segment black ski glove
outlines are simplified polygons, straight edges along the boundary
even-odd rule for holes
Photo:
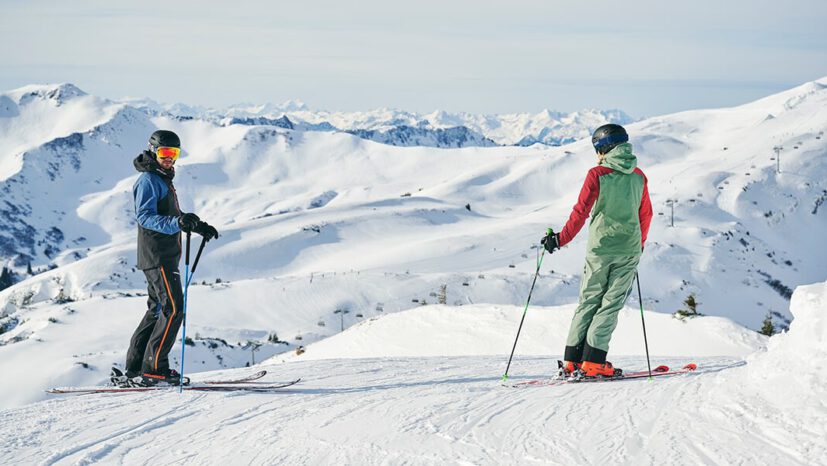
[[[559,234],[555,233],[549,233],[541,239],[540,243],[544,246],[545,250],[551,254],[556,250],[560,248],[559,243]]]
[[[190,232],[194,230],[197,226],[201,219],[195,214],[191,213],[184,213],[178,217],[178,225],[182,232]]]
[[[204,237],[208,241],[219,237],[218,231],[213,227],[205,222],[199,221],[193,231],[198,234]]]

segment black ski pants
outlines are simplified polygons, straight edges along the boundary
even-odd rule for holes
[[[166,374],[169,368],[169,360],[168,355],[175,341],[183,320],[183,299],[182,282],[177,264],[168,264],[155,268],[144,270],[148,285],[147,310],[131,338],[126,360],[126,372],[132,374],[149,373]]]

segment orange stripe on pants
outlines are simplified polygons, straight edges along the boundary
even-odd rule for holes
[[[168,298],[172,304],[172,315],[168,317],[167,321],[168,320],[166,328],[162,338],[158,346],[154,363],[154,368],[157,372],[158,366],[158,362],[160,354],[160,351],[166,338],[173,319],[176,313],[176,307],[174,298],[171,292],[170,286],[167,279],[163,265],[160,268],[164,282],[167,292]]]

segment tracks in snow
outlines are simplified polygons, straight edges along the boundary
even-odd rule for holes
[[[468,463],[481,464],[657,464],[669,458],[712,464],[771,459],[789,465],[805,461],[796,443],[802,439],[811,452],[825,449],[805,427],[791,425],[791,418],[778,411],[763,412],[752,409],[753,395],[741,392],[731,394],[724,380],[733,359],[700,359],[698,373],[678,377],[607,384],[582,384],[514,390],[499,386],[502,357],[306,361],[267,367],[277,377],[303,376],[306,380],[294,389],[278,394],[203,393],[191,394],[166,393],[97,395],[49,401],[0,413],[0,454],[12,462],[58,464],[192,462],[200,464],[398,463],[421,464]],[[555,365],[552,358],[521,358],[511,371],[516,377],[535,378]],[[632,370],[646,364],[640,360],[619,358],[615,362]],[[658,360],[672,366],[684,361]]]

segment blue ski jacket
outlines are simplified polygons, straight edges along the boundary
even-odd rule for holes
[[[159,267],[163,264],[178,265],[181,255],[180,229],[178,225],[178,218],[181,214],[173,182],[174,170],[164,170],[157,162],[153,154],[145,151],[136,158],[133,163],[137,171],[141,172],[133,187],[136,220],[138,224],[138,268],[142,270]]]

